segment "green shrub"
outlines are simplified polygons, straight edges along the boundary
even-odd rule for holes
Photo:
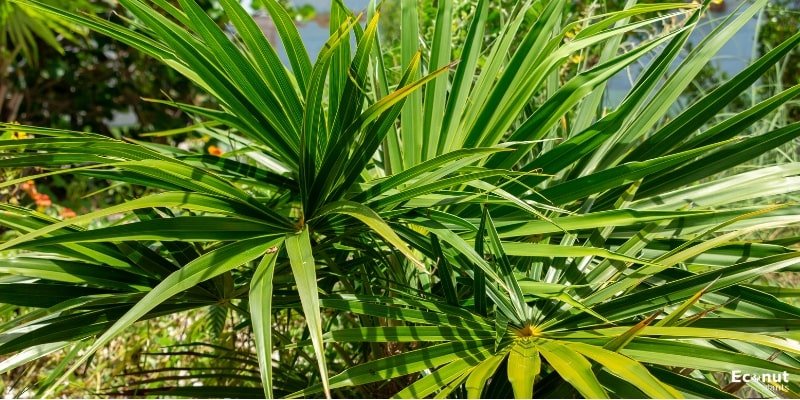
[[[0,372],[87,340],[91,342],[69,367],[66,376],[136,321],[212,305],[227,307],[244,316],[253,333],[263,392],[236,386],[198,389],[185,383],[204,375],[178,377],[176,386],[155,388],[146,393],[179,396],[246,396],[443,397],[731,397],[721,372],[788,373],[791,381],[778,388],[750,382],[754,390],[797,392],[800,369],[796,330],[800,310],[770,295],[780,287],[747,285],[766,273],[795,270],[800,254],[790,248],[794,238],[762,242],[747,239],[755,232],[792,226],[800,220],[795,204],[739,207],[744,201],[790,193],[800,188],[800,165],[788,164],[750,170],[711,179],[800,136],[800,124],[781,126],[753,138],[740,135],[800,92],[798,85],[714,125],[717,114],[799,43],[798,33],[671,119],[681,94],[719,49],[767,3],[761,0],[746,4],[683,57],[681,52],[707,7],[684,3],[652,3],[596,17],[591,23],[561,24],[565,0],[519,2],[494,42],[483,44],[489,2],[478,0],[462,48],[451,49],[451,1],[439,1],[433,38],[421,56],[415,0],[401,0],[400,56],[404,72],[398,82],[388,82],[378,30],[380,15],[372,6],[365,26],[336,0],[332,4],[330,40],[312,63],[287,12],[274,0],[264,2],[277,26],[291,68],[287,67],[237,0],[220,1],[239,35],[231,39],[191,0],[180,0],[177,8],[164,1],[120,0],[142,26],[137,31],[90,16],[75,15],[29,0],[37,10],[63,17],[128,44],[175,68],[217,98],[219,110],[162,101],[197,116],[196,127],[227,146],[225,154],[203,155],[152,143],[119,141],[98,135],[7,124],[2,129],[30,136],[0,142],[2,168],[43,167],[42,174],[1,183],[2,188],[45,176],[73,174],[149,188],[148,195],[63,221],[20,207],[1,205],[0,222],[20,235],[3,243],[1,303],[32,308],[0,332],[0,354],[15,354],[0,364]],[[608,113],[599,109],[608,79],[650,52],[656,54],[621,105]],[[573,55],[593,46],[603,49],[597,64],[560,84],[559,69]],[[618,55],[623,34],[667,20],[674,22],[661,35]],[[525,31],[518,30],[524,18],[534,18]],[[106,227],[86,226],[105,219]]]

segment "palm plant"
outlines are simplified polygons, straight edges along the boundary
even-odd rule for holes
[[[40,44],[44,44],[63,54],[59,37],[74,41],[76,37],[84,33],[83,28],[72,24],[67,20],[57,16],[43,13],[23,3],[13,3],[6,0],[1,0],[0,5],[0,117],[4,122],[12,121],[16,118],[18,110],[23,98],[23,91],[14,91],[12,86],[8,82],[12,77],[11,71],[21,71],[25,68],[11,68],[16,64],[37,65],[39,56],[38,49]],[[62,1],[50,1],[50,5],[72,10],[90,5],[83,0],[66,2]]]
[[[800,223],[797,206],[770,202],[798,189],[800,165],[784,164],[730,173],[736,167],[800,136],[800,125],[793,123],[750,138],[747,129],[799,93],[798,85],[713,125],[716,115],[800,42],[798,33],[698,101],[674,113],[682,92],[718,50],[766,4],[766,0],[749,1],[685,55],[681,54],[709,4],[671,3],[641,4],[583,21],[562,23],[565,0],[519,1],[507,26],[484,48],[488,1],[477,1],[463,49],[450,48],[452,1],[439,1],[433,38],[421,56],[416,1],[401,0],[401,78],[391,83],[378,28],[381,10],[372,4],[365,25],[338,1],[332,1],[331,37],[312,63],[287,12],[274,0],[263,1],[278,29],[289,62],[287,67],[237,0],[220,0],[236,32],[233,37],[218,27],[194,1],[119,0],[137,18],[135,30],[94,17],[68,13],[34,0],[17,0],[41,12],[56,15],[122,41],[175,68],[216,98],[220,110],[154,99],[196,115],[195,128],[232,148],[223,156],[202,155],[148,142],[120,141],[93,134],[4,124],[2,130],[27,133],[26,139],[0,141],[0,167],[39,166],[41,175],[0,183],[0,188],[61,173],[144,186],[148,195],[63,221],[20,207],[1,205],[0,223],[19,234],[0,245],[0,302],[29,310],[0,328],[0,354],[12,355],[0,363],[0,373],[65,348],[77,348],[65,377],[136,321],[212,305],[230,308],[243,317],[255,337],[255,354],[239,356],[243,380],[259,365],[258,391],[217,387],[201,393],[184,386],[154,388],[149,394],[291,397],[309,395],[427,397],[733,397],[718,371],[788,372],[791,381],[778,388],[750,381],[753,390],[799,392],[800,365],[796,330],[800,309],[778,299],[781,288],[749,284],[763,274],[795,270],[800,254],[790,248],[795,239],[759,241],[755,233]],[[620,106],[607,112],[601,109],[606,80],[651,52],[656,53]],[[617,50],[626,32],[672,20],[663,34],[621,55]],[[558,70],[569,56],[600,48],[600,60],[561,84]],[[765,199],[762,206],[739,206],[752,199]],[[303,330],[284,330],[297,322],[302,314]],[[60,386],[52,379],[41,394]]]
[[[36,64],[38,58],[37,51],[40,42],[61,51],[63,51],[57,37],[62,36],[68,39],[74,40],[76,31],[80,34],[81,28],[73,25],[67,20],[57,16],[44,13],[24,3],[18,3],[5,0],[0,3],[0,49],[4,61],[3,66],[7,68],[9,63],[16,60],[17,56],[21,55],[30,63]],[[91,6],[83,0],[79,0],[70,3],[57,1],[48,1],[50,5],[63,8],[74,9]]]

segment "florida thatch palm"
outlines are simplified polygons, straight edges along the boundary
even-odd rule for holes
[[[288,14],[273,0],[263,1],[277,26],[290,65],[286,65],[236,0],[220,0],[237,34],[231,39],[192,1],[119,0],[140,22],[137,31],[93,17],[69,14],[31,0],[19,0],[41,11],[60,16],[131,45],[183,73],[218,100],[219,110],[165,102],[197,116],[197,129],[233,147],[222,157],[200,155],[156,144],[118,141],[92,134],[7,125],[5,131],[24,131],[34,138],[0,141],[1,167],[35,166],[50,170],[26,180],[57,174],[73,174],[151,188],[151,194],[62,222],[28,209],[3,205],[0,222],[20,235],[0,245],[1,302],[33,308],[0,333],[0,354],[17,354],[2,363],[1,372],[81,341],[92,342],[71,370],[136,321],[218,303],[248,311],[264,390],[230,389],[205,394],[288,396],[315,395],[360,396],[358,385],[373,384],[369,397],[382,393],[377,385],[399,376],[400,397],[494,396],[539,397],[729,397],[714,371],[788,372],[791,380],[782,389],[794,394],[800,374],[796,328],[800,310],[769,294],[779,288],[749,285],[757,276],[794,269],[800,254],[788,248],[794,241],[760,242],[752,239],[758,231],[792,226],[800,220],[795,205],[740,206],[750,200],[786,195],[798,189],[800,166],[791,163],[733,173],[733,168],[800,136],[798,123],[750,137],[747,130],[799,93],[800,87],[792,87],[735,115],[720,118],[717,114],[799,43],[799,33],[678,114],[671,114],[685,89],[722,46],[766,4],[766,0],[747,3],[686,54],[687,40],[704,15],[705,6],[685,3],[644,4],[566,25],[561,22],[565,0],[519,2],[507,26],[487,48],[483,45],[489,2],[477,1],[463,48],[451,49],[453,1],[439,1],[433,40],[421,55],[415,0],[402,0],[401,76],[393,83],[378,31],[380,11],[370,6],[365,27],[338,1],[332,1],[331,36],[313,64]],[[646,54],[655,55],[620,105],[608,113],[600,110],[607,80]],[[307,329],[299,343],[273,342],[274,314],[286,309],[301,310]],[[670,18],[677,26],[621,55],[617,50],[624,34]],[[599,49],[599,61],[559,84],[559,71],[570,55]],[[88,223],[121,214],[127,217],[100,229],[85,229]],[[198,396],[199,392],[160,387],[148,393]],[[292,369],[313,359],[316,373],[303,375]],[[307,348],[314,352],[287,358],[281,354]],[[396,352],[360,343],[391,343]]]

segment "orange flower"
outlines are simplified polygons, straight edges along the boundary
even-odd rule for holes
[[[214,145],[210,145],[208,149],[208,153],[215,156],[221,156],[223,153],[223,151],[218,147]]]
[[[44,194],[36,194],[34,197],[36,205],[41,208],[50,207],[52,204],[52,202],[48,195]]]
[[[30,180],[20,185],[20,189],[22,190],[29,195],[29,196],[34,197],[38,194],[35,184],[33,180]]]
[[[75,212],[71,209],[66,207],[63,207],[60,213],[63,219],[67,219],[76,217],[77,216]]]

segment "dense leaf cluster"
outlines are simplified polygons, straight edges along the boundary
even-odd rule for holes
[[[276,0],[265,1],[286,53],[288,67],[237,0],[220,1],[236,33],[221,29],[195,1],[121,0],[141,30],[26,0],[35,10],[69,20],[127,44],[175,69],[214,97],[219,107],[209,108],[167,100],[160,101],[196,116],[198,129],[231,147],[225,154],[204,155],[144,141],[120,141],[95,134],[19,125],[0,125],[26,137],[0,141],[0,167],[42,167],[41,175],[0,182],[2,188],[49,176],[71,174],[150,188],[152,193],[62,221],[25,208],[0,204],[0,223],[19,234],[0,245],[1,303],[34,308],[0,332],[0,354],[15,354],[0,364],[1,372],[87,339],[91,342],[66,370],[65,377],[136,321],[211,305],[232,307],[245,316],[254,336],[261,389],[209,389],[208,395],[441,397],[732,397],[716,372],[739,370],[788,373],[791,381],[780,388],[753,383],[754,390],[799,392],[800,366],[796,329],[800,309],[778,299],[781,289],[750,284],[765,274],[796,270],[800,253],[790,248],[796,240],[756,241],[753,233],[795,226],[800,220],[796,205],[739,206],[748,200],[786,195],[800,189],[800,165],[791,163],[739,171],[741,165],[800,136],[800,123],[777,126],[756,137],[741,134],[800,93],[797,85],[717,123],[717,114],[798,45],[798,32],[711,92],[673,114],[682,94],[713,56],[768,2],[757,0],[745,4],[684,56],[679,57],[709,4],[649,2],[575,23],[562,23],[566,0],[519,1],[492,43],[484,43],[489,15],[488,0],[477,1],[461,49],[452,49],[452,1],[438,1],[434,32],[422,57],[416,0],[400,1],[400,65],[387,65],[378,26],[383,19],[374,2],[365,15],[354,15],[338,1],[332,2],[330,38],[313,63],[288,13]],[[621,104],[613,110],[601,109],[606,81],[647,54],[655,54]],[[625,34],[667,19],[678,22],[672,28],[624,53],[617,50]],[[561,83],[559,69],[574,53],[600,48],[599,61]],[[147,394],[200,395],[187,386],[147,388]],[[302,314],[303,332],[287,338],[281,327],[297,323],[296,312]],[[87,224],[121,217],[103,227],[87,229]],[[386,72],[399,67],[404,72],[396,81]]]

